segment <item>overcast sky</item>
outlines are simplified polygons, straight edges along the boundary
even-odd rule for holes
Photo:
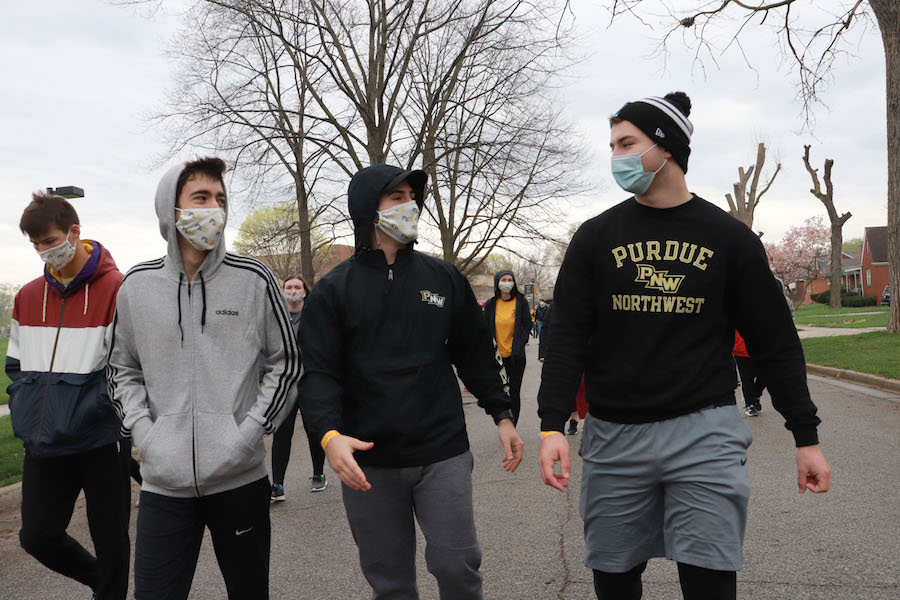
[[[861,236],[865,227],[886,225],[886,165],[884,55],[877,29],[854,39],[853,58],[837,61],[833,84],[823,96],[829,108],[817,107],[815,135],[801,134],[800,108],[789,63],[781,57],[775,35],[756,27],[742,45],[757,73],[750,71],[736,46],[717,58],[718,67],[706,59],[706,76],[691,63],[692,52],[673,39],[668,62],[650,57],[659,33],[627,19],[607,29],[608,16],[599,0],[574,0],[572,4],[582,39],[583,63],[571,74],[565,94],[571,114],[595,151],[587,170],[604,190],[583,201],[562,219],[579,223],[628,197],[609,177],[608,117],[627,101],[680,89],[692,96],[694,133],[688,180],[691,190],[724,208],[739,167],[754,162],[757,141],[764,138],[783,164],[782,172],[758,208],[754,229],[765,231],[765,241],[778,241],[787,229],[814,215],[827,216],[823,205],[809,193],[810,179],[802,164],[803,143],[811,143],[814,167],[833,157],[837,211],[854,213],[844,228],[844,238]],[[178,23],[178,15],[159,13],[151,17],[97,0],[41,0],[40,2],[0,2],[0,148],[0,282],[24,283],[40,274],[43,265],[17,224],[33,189],[70,185],[84,187],[87,197],[73,201],[81,217],[83,237],[99,240],[110,249],[121,270],[166,252],[152,205],[156,184],[164,169],[149,168],[163,147],[142,116],[161,105],[173,73],[164,50]],[[233,240],[241,215],[239,210],[230,220],[227,237]],[[838,8],[845,3],[825,0],[817,3]],[[679,0],[675,5],[693,5],[693,0]]]

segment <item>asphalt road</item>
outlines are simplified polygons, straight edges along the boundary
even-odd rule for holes
[[[745,548],[745,570],[738,575],[738,597],[770,600],[897,600],[900,593],[900,396],[811,376],[810,386],[824,422],[820,430],[821,443],[834,471],[833,490],[825,495],[797,494],[792,438],[765,396],[761,416],[746,420],[755,438],[749,453],[752,494]],[[474,480],[476,519],[484,557],[485,598],[501,600],[538,599],[592,599],[591,573],[582,565],[583,543],[577,498],[581,468],[576,454],[577,436],[569,437],[574,456],[572,490],[567,496],[541,484],[536,463],[540,439],[535,405],[540,369],[532,343],[523,394],[524,413],[518,426],[525,440],[526,459],[515,475],[503,472],[495,426],[467,394],[465,400],[471,445],[476,461]],[[330,484],[323,493],[308,493],[310,462],[302,428],[298,426],[286,484],[287,500],[272,507],[271,597],[282,599],[367,599],[370,592],[359,570],[355,548],[345,520],[338,479],[326,468]],[[14,508],[0,514],[0,600],[88,600],[91,591],[42,567],[17,546],[18,517]],[[202,549],[191,598],[220,600],[226,597],[208,534]],[[652,561],[644,577],[646,600],[681,599],[675,565],[661,559]],[[424,542],[420,536],[418,564],[421,598],[438,599],[436,585],[424,566]],[[80,500],[69,532],[90,547],[83,504]],[[136,513],[132,514],[132,537]]]

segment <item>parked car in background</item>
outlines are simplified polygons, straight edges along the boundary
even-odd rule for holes
[[[890,305],[891,295],[891,288],[890,284],[887,284],[884,289],[881,300],[881,305]]]

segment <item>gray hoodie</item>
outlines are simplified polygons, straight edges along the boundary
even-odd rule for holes
[[[164,175],[156,194],[156,210],[163,238],[169,243],[166,257],[136,265],[126,274],[118,294],[116,313],[110,331],[108,378],[111,399],[122,417],[123,433],[131,436],[141,453],[143,490],[171,497],[199,497],[234,489],[265,477],[263,434],[273,432],[296,399],[296,384],[300,371],[298,349],[281,290],[270,271],[258,261],[225,252],[224,238],[209,253],[189,284],[184,273],[175,225],[175,197],[177,180],[185,164],[180,164]],[[260,384],[257,369],[258,356],[266,370]]]

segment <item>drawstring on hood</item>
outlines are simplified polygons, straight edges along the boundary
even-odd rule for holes
[[[48,291],[49,287],[47,281],[45,280],[43,300],[42,319],[42,323],[46,322],[46,313],[47,299]]]
[[[181,293],[182,283],[184,279],[184,273],[179,273],[179,279],[177,293],[178,319],[178,324],[180,332],[181,338],[181,344],[183,348],[184,336],[184,331],[182,325],[182,314],[181,297]]]
[[[85,287],[85,298],[83,314],[86,315],[87,313],[90,284],[88,282]]]
[[[370,247],[371,233],[382,193],[405,181],[412,187],[418,207],[421,213],[424,202],[425,187],[427,182],[427,174],[420,170],[404,170],[395,166],[384,164],[376,164],[358,171],[352,178],[348,188],[348,205],[354,228],[356,252]]]
[[[178,274],[178,289],[177,293],[178,309],[178,323],[181,334],[182,346],[184,341],[184,332],[182,324],[181,287],[183,282],[188,286],[192,285],[192,281],[187,281],[178,243],[178,233],[175,224],[176,220],[175,211],[177,200],[176,196],[178,179],[187,163],[179,163],[166,172],[159,184],[156,192],[155,205],[161,235],[167,242],[167,255],[165,261],[165,267],[171,274],[173,278]],[[214,248],[208,251],[206,256],[198,271],[202,296],[201,332],[205,327],[207,307],[206,302],[206,278],[212,278],[224,260],[226,252],[226,245],[223,234]],[[226,204],[225,217],[227,225],[228,211]]]
[[[201,332],[203,332],[205,327],[206,315],[207,310],[206,299],[206,291],[205,282],[202,271],[199,271],[199,275],[201,284],[202,304],[201,325]]]

